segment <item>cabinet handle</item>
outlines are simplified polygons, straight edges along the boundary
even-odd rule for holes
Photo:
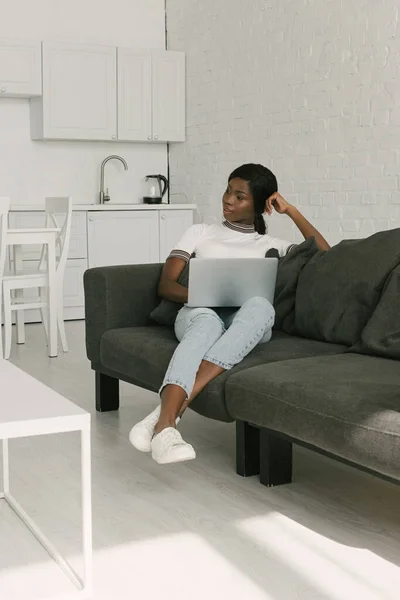
[[[165,215],[161,215],[161,219],[164,220],[166,219],[166,216]]]
[[[155,136],[154,134],[154,139],[157,140],[159,139],[159,135],[157,133]]]
[[[6,87],[2,87],[1,90],[2,93],[4,93],[8,90],[7,89]]]
[[[115,140],[117,136],[116,135],[112,135],[111,138],[111,139]]]
[[[150,136],[149,134],[147,137],[148,140],[151,140],[152,138],[151,134]]]

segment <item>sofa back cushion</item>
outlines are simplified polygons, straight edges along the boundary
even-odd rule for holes
[[[352,346],[360,339],[361,333],[378,304],[385,281],[391,272],[400,262],[400,228],[390,231],[380,232],[366,239],[343,241],[327,252],[320,252],[310,259],[300,274],[296,294],[295,317],[295,328],[297,335],[330,342]]]
[[[276,315],[274,329],[288,331],[292,326],[294,320],[296,291],[299,277],[302,270],[308,262],[315,254],[319,252],[318,247],[314,238],[309,238],[297,246],[285,256],[279,260],[277,275],[274,304]]]
[[[351,348],[351,352],[373,355],[400,360],[400,265],[391,272],[385,283],[381,297],[377,306],[361,335],[361,340]]]

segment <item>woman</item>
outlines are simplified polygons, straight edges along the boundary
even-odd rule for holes
[[[139,450],[146,452],[152,451],[153,458],[160,464],[179,462],[195,458],[195,450],[183,440],[176,426],[185,409],[210,381],[242,360],[257,344],[269,341],[274,320],[274,308],[265,298],[251,298],[237,311],[223,309],[195,308],[183,307],[178,314],[175,324],[175,334],[180,343],[177,347],[168,367],[160,392],[161,405],[130,431],[130,441]],[[160,280],[158,292],[160,297],[183,304],[188,301],[188,290],[176,281],[193,253],[199,258],[246,257],[264,257],[269,249],[276,249],[281,257],[286,254],[296,245],[267,236],[263,213],[271,214],[274,209],[277,213],[287,215],[296,225],[305,238],[314,237],[320,249],[325,250],[330,249],[328,243],[294,206],[290,205],[278,192],[277,180],[273,173],[263,165],[247,164],[238,168],[229,176],[227,188],[222,199],[224,222],[220,225],[193,225],[184,235],[165,263]]]

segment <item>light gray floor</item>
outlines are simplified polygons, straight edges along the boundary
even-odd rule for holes
[[[149,456],[135,452],[127,438],[129,428],[156,406],[157,396],[128,385],[122,385],[122,405],[119,412],[94,414],[93,376],[84,352],[84,326],[82,322],[67,323],[70,352],[54,360],[47,357],[41,325],[27,325],[27,343],[22,347],[13,346],[12,362],[81,406],[93,412],[93,487],[95,574],[95,600],[155,599],[196,600],[398,600],[400,591],[400,488],[304,451],[296,452],[293,484],[272,489],[261,486],[256,478],[242,479],[234,473],[234,427],[203,419],[189,411],[180,428],[184,437],[195,445],[199,458],[189,463],[166,467],[157,466]],[[76,434],[13,441],[10,445],[12,456],[12,485],[14,494],[36,519],[52,540],[79,565],[80,536],[79,477],[79,448]],[[0,600],[28,600],[41,597],[58,598],[74,590],[4,503],[0,503]]]

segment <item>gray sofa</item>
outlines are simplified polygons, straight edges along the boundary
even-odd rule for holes
[[[263,485],[276,485],[290,482],[292,477],[292,444],[299,444],[394,481],[400,481],[400,229],[377,234],[365,240],[343,242],[326,253],[319,252],[313,240],[308,240],[280,262],[275,303],[276,323],[271,342],[257,347],[238,365],[212,382],[190,407],[203,416],[226,422],[236,422],[237,445],[236,454],[237,473],[243,476],[259,475]],[[170,324],[161,325],[154,321],[163,305],[157,297],[157,287],[162,265],[153,264],[96,268],[85,272],[86,334],[87,353],[96,377],[96,407],[98,411],[118,410],[119,404],[118,387],[120,380],[157,392],[177,342]]]

